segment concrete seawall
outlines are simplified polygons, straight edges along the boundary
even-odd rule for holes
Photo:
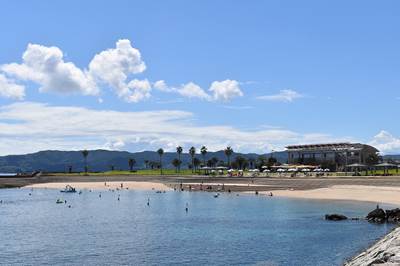
[[[389,266],[400,265],[400,227],[397,227],[391,232],[365,251],[360,254],[352,259],[348,262],[343,265],[347,266],[368,266],[377,265],[382,266],[384,265]]]

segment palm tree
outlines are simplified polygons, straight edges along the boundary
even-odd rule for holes
[[[161,175],[163,174],[162,167],[162,157],[164,153],[164,150],[161,148],[157,150],[157,152],[160,157],[160,171]]]
[[[176,158],[172,160],[172,163],[175,168],[175,171],[178,172],[178,168],[180,167],[181,163],[182,162],[178,159]]]
[[[230,158],[233,153],[233,149],[229,146],[224,150],[224,152],[227,157],[227,164],[229,168],[230,166]]]
[[[191,157],[192,163],[192,172],[193,174],[194,166],[194,158],[196,151],[195,147],[192,146],[189,150],[189,153]]]
[[[87,159],[89,152],[89,151],[85,149],[85,150],[82,151],[82,154],[84,158],[84,164],[85,174],[89,173],[88,172]]]
[[[201,164],[201,162],[198,158],[194,158],[193,160],[193,164],[194,170],[197,170],[199,165]]]
[[[205,161],[205,157],[207,153],[207,148],[204,146],[202,146],[200,151],[203,157],[203,165],[205,166],[206,165]]]
[[[183,148],[180,146],[179,145],[176,149],[178,156],[178,160],[181,162],[181,153],[183,152]],[[180,171],[180,167],[181,163],[180,163],[178,167],[179,173]]]
[[[133,167],[136,163],[135,159],[131,158],[128,160],[128,164],[131,172],[133,171]]]

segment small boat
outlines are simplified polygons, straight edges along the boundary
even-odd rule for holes
[[[56,203],[59,204],[64,203],[64,201],[60,199],[57,199]]]
[[[59,191],[61,192],[66,193],[75,193],[76,191],[76,189],[69,185],[67,185],[64,190]]]
[[[215,193],[217,194],[214,194],[214,198],[218,198],[220,194],[219,193]]]

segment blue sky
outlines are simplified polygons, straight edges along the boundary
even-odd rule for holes
[[[207,145],[210,150],[217,150],[231,144],[235,150],[246,152],[265,152],[282,149],[289,144],[315,142],[357,141],[373,144],[385,153],[400,153],[399,125],[400,81],[400,36],[398,31],[400,18],[396,12],[400,7],[397,1],[216,1],[74,1],[2,1],[0,12],[1,41],[0,46],[0,154],[23,153],[46,149],[108,148],[133,151],[162,148],[172,151],[177,144],[185,147]]]

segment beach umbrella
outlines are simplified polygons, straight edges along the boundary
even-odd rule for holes
[[[366,167],[366,165],[357,163],[352,164],[346,166],[348,167],[353,168],[362,168]]]
[[[354,172],[358,173],[359,171],[359,169],[364,168],[366,168],[366,165],[357,163],[352,164],[348,165],[347,166],[348,169],[349,167],[353,169],[356,169],[356,171]]]
[[[375,167],[379,167],[384,168],[384,174],[388,172],[387,169],[388,168],[392,168],[397,167],[397,165],[385,162],[383,163],[382,163],[375,165]]]
[[[296,172],[298,170],[295,168],[291,168],[287,171],[292,172]]]
[[[305,172],[309,172],[311,170],[307,168],[305,168],[300,171]]]
[[[268,166],[263,166],[260,168],[264,169],[268,168]]]
[[[262,171],[264,172],[270,172],[270,170],[269,169],[265,169],[265,170]]]
[[[253,169],[254,172],[259,172],[259,169]]]
[[[330,172],[330,170],[331,169],[327,168],[323,170],[326,172]],[[322,169],[321,168],[321,170],[322,170]]]
[[[281,168],[277,169],[277,172],[284,172],[286,170],[284,169]]]
[[[383,163],[381,163],[374,166],[376,167],[396,167],[397,165],[385,162]]]

